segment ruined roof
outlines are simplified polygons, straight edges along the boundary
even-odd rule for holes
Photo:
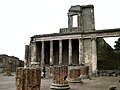
[[[71,6],[69,10],[69,12],[80,12],[82,9],[87,8],[94,8],[94,6],[90,4],[91,5],[84,5],[80,6],[80,5]]]

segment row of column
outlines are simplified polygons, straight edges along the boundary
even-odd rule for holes
[[[83,43],[82,39],[78,39],[79,41],[79,62],[80,66],[84,61],[83,60]],[[68,53],[68,57],[69,65],[72,65],[72,41],[73,40],[69,39],[69,47],[68,45],[69,48]],[[62,62],[62,56],[63,58],[62,54],[63,50],[62,49],[62,40],[59,40],[59,63],[61,66]],[[50,44],[50,65],[53,65],[53,42],[51,39]],[[44,56],[45,58],[44,54],[45,50],[44,52],[44,41],[42,41],[42,45],[41,54],[42,58],[41,56],[41,63],[43,66],[44,62]]]
[[[92,38],[94,39],[90,39],[92,40],[92,55],[91,53],[92,57],[92,62],[91,60],[92,65],[92,69],[94,72],[97,68],[97,56],[96,43],[96,39]],[[79,65],[84,64],[84,58],[83,55],[84,57],[83,53],[84,55],[83,47],[83,39],[79,38],[81,39],[78,39],[79,43]],[[31,58],[31,63],[39,62],[37,60],[37,54],[36,43],[34,42],[35,43],[31,44],[32,49]],[[72,39],[69,39],[69,40],[68,44],[69,42],[68,57],[69,65],[72,65]],[[45,61],[44,62],[45,56],[44,52],[46,51],[44,51],[45,45],[45,41],[42,41],[41,48],[41,65],[44,65]],[[51,39],[50,44],[50,65],[53,65],[53,47],[54,49],[53,45],[53,41]],[[62,50],[63,52],[62,47],[62,40],[59,40],[59,63],[61,66],[62,62]]]
[[[31,43],[31,50],[32,48],[31,52],[32,50],[31,55],[31,63],[39,62],[37,60],[37,54],[36,43],[34,42],[35,43]],[[81,65],[83,61],[83,58],[82,60],[83,56],[83,44],[82,39],[78,39],[79,41],[79,64]],[[68,57],[69,65],[72,65],[72,40],[71,39],[67,40],[69,41],[69,45],[68,48],[69,46],[68,53]],[[44,65],[44,61],[45,57],[44,53],[46,52],[44,51],[45,45],[45,41],[42,41],[41,48],[41,65]],[[59,63],[61,66],[62,62],[62,51],[63,53],[62,46],[63,48],[62,44],[62,40],[59,40]],[[53,65],[53,42],[51,39],[50,44],[50,65]]]

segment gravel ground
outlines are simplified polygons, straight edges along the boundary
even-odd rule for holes
[[[109,90],[109,87],[112,85],[116,85],[117,89],[118,90],[120,90],[120,81],[119,83],[120,76],[116,77],[109,76],[111,77],[98,77],[91,79],[93,80],[89,80],[87,79],[83,80],[84,83],[82,84],[78,83],[74,84],[76,83],[73,84],[71,83],[69,84],[71,89],[72,90]],[[16,90],[15,83],[15,73],[14,76],[2,76],[2,74],[0,74],[0,90]],[[53,79],[41,79],[41,90],[50,90],[49,88],[51,84],[52,80]]]

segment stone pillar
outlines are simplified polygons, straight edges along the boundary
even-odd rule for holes
[[[79,65],[83,65],[84,64],[83,57],[83,40],[81,38],[77,39],[79,40]]]
[[[59,40],[59,65],[63,64],[62,63],[62,40]]]
[[[44,41],[42,41],[42,45],[41,52],[41,64],[42,66],[45,65],[44,59],[45,57],[44,51],[45,53],[44,49],[45,51]]]
[[[31,66],[39,66],[39,62],[37,60],[37,49],[36,42],[31,42]]]
[[[53,65],[53,41],[50,41],[50,65]]]
[[[36,51],[36,44],[37,43],[33,42],[31,44],[31,63],[34,62],[38,61],[37,60],[36,54],[37,56]]]
[[[70,89],[69,85],[67,79],[66,81],[68,74],[68,66],[67,66],[61,65],[63,66],[53,66],[52,70],[53,69],[52,71],[53,75],[52,85],[50,87],[51,89],[58,90],[66,90]]]
[[[25,45],[25,51],[24,64],[24,68],[29,66],[29,60],[28,62],[29,58],[29,45]]]
[[[68,15],[68,30],[69,32],[72,31],[73,25],[73,19],[72,15]]]
[[[81,14],[80,12],[77,16],[78,28],[79,31],[81,27]]]
[[[72,41],[73,40],[69,39],[69,65],[72,65]]]
[[[92,38],[92,74],[96,75],[97,73],[97,51],[96,42],[96,38]]]
[[[40,90],[41,80],[41,73],[40,68],[37,68],[27,67],[25,68],[17,68],[16,73],[16,90]]]

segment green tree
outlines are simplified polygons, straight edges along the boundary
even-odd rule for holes
[[[117,41],[114,42],[117,43],[113,46],[116,48],[114,49],[118,51],[119,49],[120,51],[120,39],[119,37]]]

